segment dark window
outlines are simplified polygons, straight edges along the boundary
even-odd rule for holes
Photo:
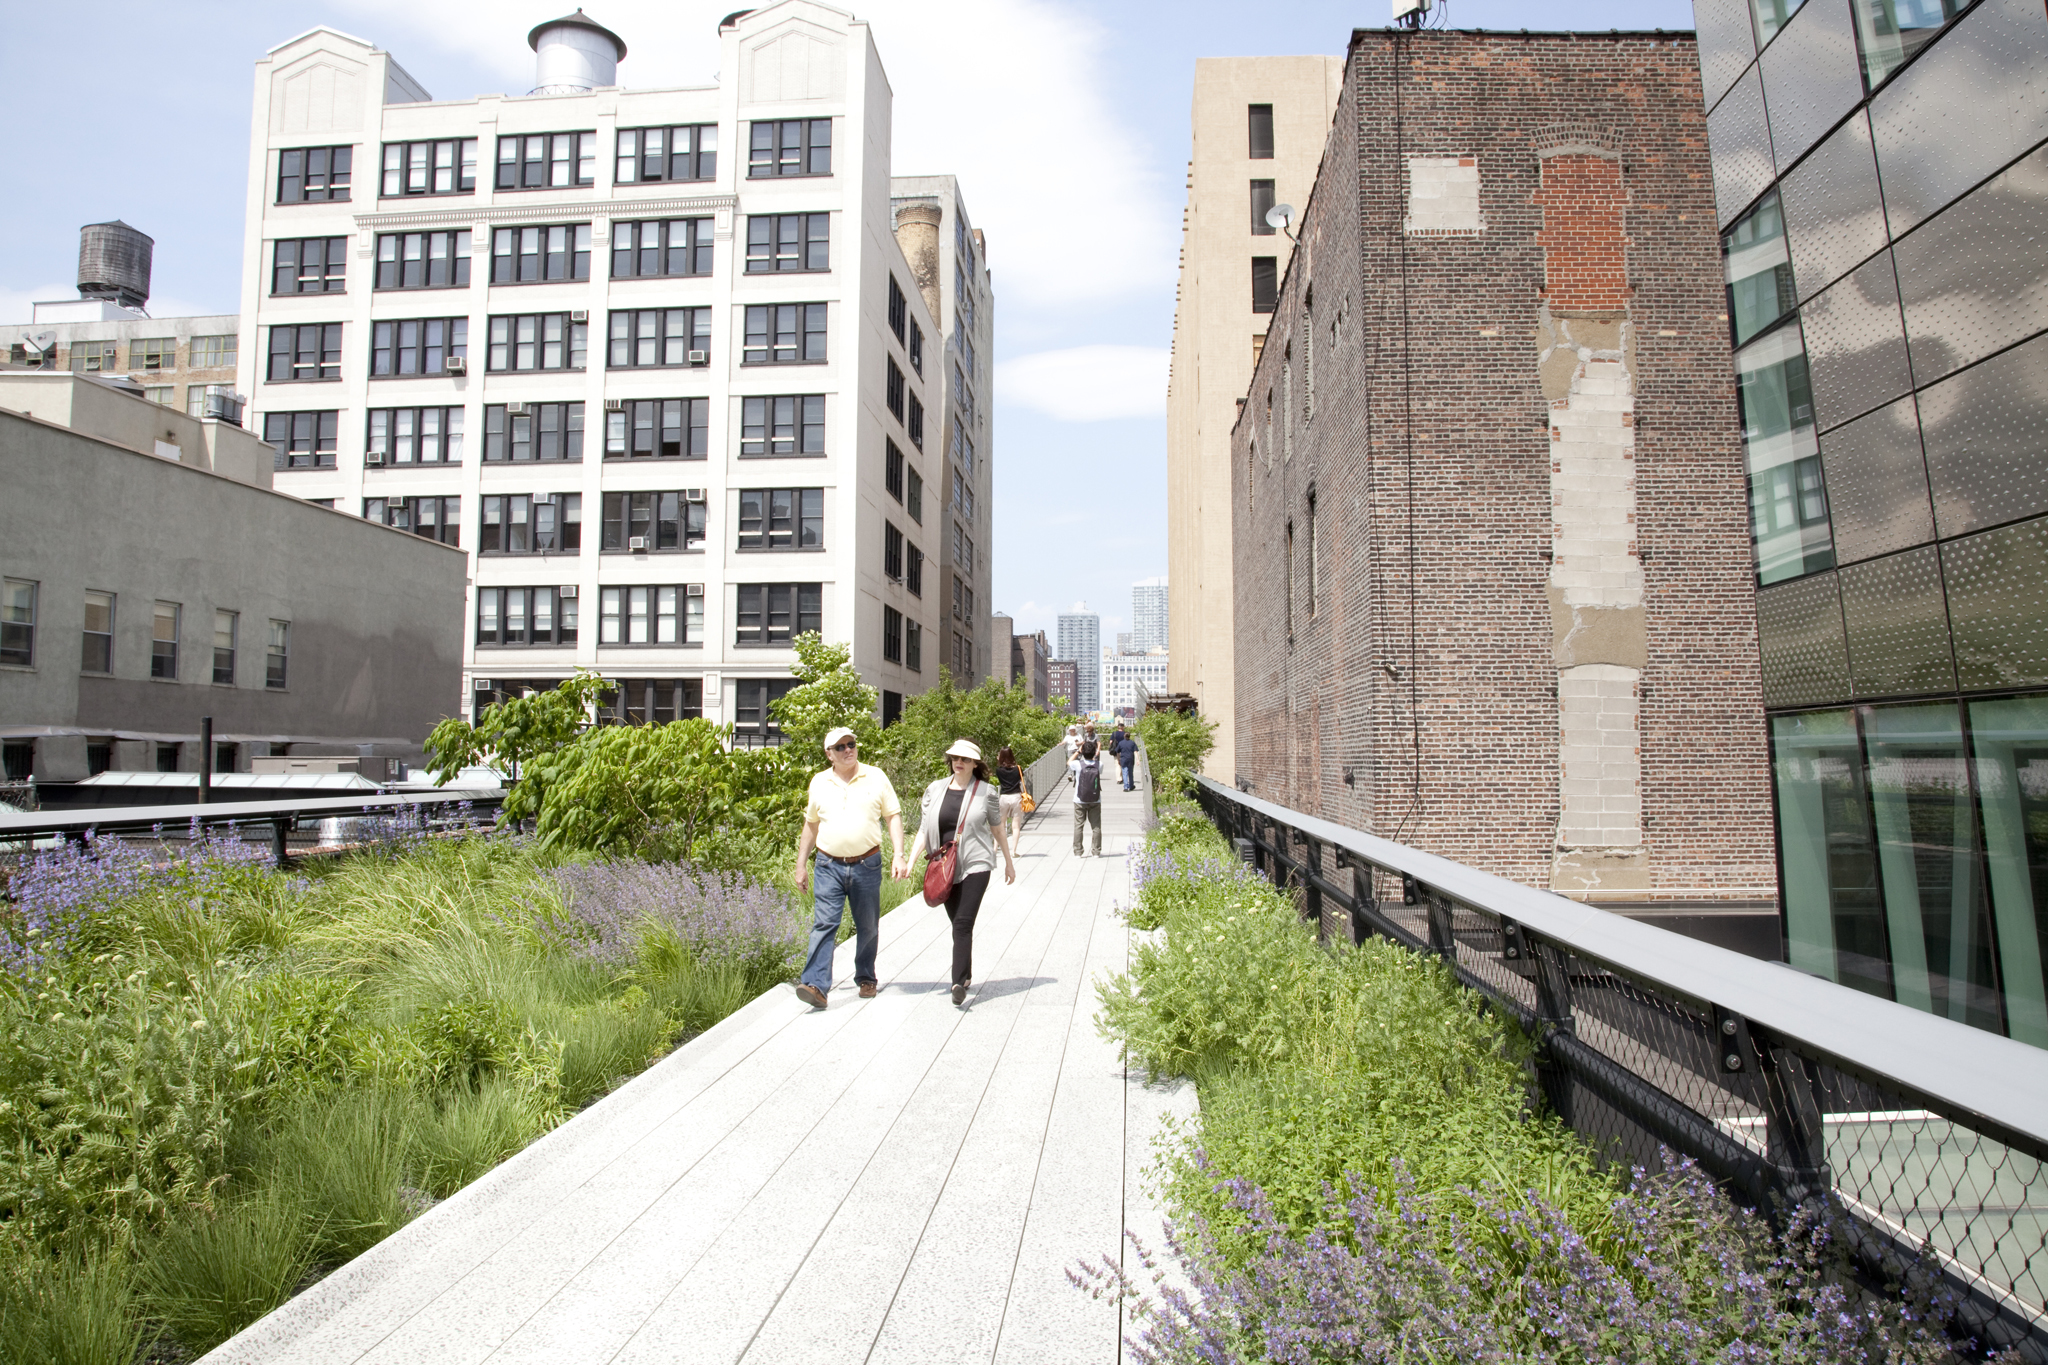
[[[219,685],[234,686],[236,678],[236,658],[239,623],[238,613],[216,609],[212,663],[212,683]]]
[[[892,358],[886,359],[885,390],[885,404],[889,410],[899,421],[903,419],[905,411],[905,377]]]
[[[738,584],[735,643],[739,645],[788,645],[795,635],[822,630],[822,583]]]
[[[272,381],[321,380],[338,379],[341,356],[342,323],[271,326],[267,378]]]
[[[918,621],[906,621],[904,666],[911,672],[920,672],[922,664],[922,641],[923,627]]]
[[[881,691],[881,722],[885,728],[899,722],[903,707],[903,693],[896,691],[885,689]],[[886,638],[886,617],[885,619],[885,642]]]
[[[1274,153],[1273,108],[1272,104],[1253,104],[1248,106],[1249,159],[1273,159]]]
[[[555,224],[493,229],[491,284],[501,284],[585,280],[590,276],[591,228],[589,224]]]
[[[923,370],[923,351],[924,335],[919,324],[913,322],[909,324],[911,333],[908,348],[908,357],[913,369],[922,376]]]
[[[648,458],[702,459],[708,457],[708,430],[709,398],[628,400],[606,413],[605,459]]]
[[[304,202],[347,201],[350,197],[352,146],[335,146],[284,150],[280,152],[277,202],[281,204]]]
[[[702,718],[703,712],[703,682],[701,678],[677,679],[629,679],[621,679],[618,692],[606,695],[600,702],[600,722],[661,725],[680,719]]]
[[[742,433],[740,453],[743,458],[785,455],[819,455],[824,453],[825,396],[821,395],[778,395],[742,399]]]
[[[490,495],[482,497],[478,553],[484,554],[580,554],[581,493],[560,493],[538,495]]]
[[[34,664],[34,644],[39,584],[30,580],[0,579],[0,662],[26,667]]]
[[[622,129],[617,132],[615,183],[709,180],[716,176],[718,130],[715,123],[655,128]]]
[[[34,747],[32,740],[9,740],[0,746],[0,761],[4,761],[4,778],[10,782],[26,782],[32,778]]]
[[[823,488],[798,489],[742,489],[739,494],[739,518],[737,548],[743,550],[822,549]]]
[[[487,368],[492,371],[584,369],[587,361],[587,322],[567,313],[494,316],[489,319],[490,337]]]
[[[157,743],[155,747],[155,769],[159,772],[178,772],[179,745],[175,743]]]
[[[914,394],[908,398],[909,410],[906,427],[910,439],[917,448],[922,449],[924,437],[924,420],[925,412],[921,400]]]
[[[402,530],[448,545],[460,545],[460,498],[456,496],[412,496],[398,497],[366,498],[363,504],[363,516],[365,520]]]
[[[112,765],[113,741],[109,738],[88,738],[86,745],[89,775],[98,775],[109,771]]]
[[[449,365],[450,360],[462,360],[466,366],[468,321],[467,317],[380,321],[372,324],[371,376],[396,377],[445,374],[464,367]]]
[[[604,494],[601,549],[607,551],[652,552],[702,549],[706,537],[707,511],[706,494],[703,488]]]
[[[740,679],[735,686],[735,709],[733,741],[737,747],[777,746],[783,742],[783,734],[773,717],[772,704],[798,685],[795,679]]]
[[[376,242],[376,290],[463,287],[470,283],[471,232],[465,230],[378,235]]]
[[[884,574],[891,580],[900,581],[903,575],[903,557],[904,539],[900,530],[892,524],[885,523],[884,554]]]
[[[925,554],[917,546],[906,541],[905,586],[912,595],[922,598],[922,579]]]
[[[563,645],[576,643],[580,602],[575,588],[478,588],[477,644],[498,646]]]
[[[290,623],[285,621],[270,620],[266,648],[266,668],[265,687],[272,689],[283,689],[287,686],[288,671]]]
[[[112,673],[112,648],[116,597],[112,592],[86,591],[85,596],[81,671],[97,673]]]
[[[903,488],[905,461],[900,449],[893,442],[885,439],[885,490],[900,503],[903,499]]]
[[[602,587],[599,644],[604,645],[650,645],[701,644],[704,638],[704,589],[702,584]]]
[[[704,218],[612,222],[612,274],[613,278],[710,275],[714,257],[713,219]]]
[[[478,140],[469,139],[383,144],[380,197],[473,193],[476,184]]]
[[[176,680],[177,675],[182,607],[176,603],[159,601],[154,604],[152,626],[151,678]]]
[[[754,121],[750,130],[750,178],[831,174],[831,119],[811,120]]]
[[[902,653],[902,635],[903,617],[897,609],[885,606],[883,610],[883,626],[882,655],[886,662],[900,662]]]
[[[829,213],[757,215],[748,217],[746,273],[760,273],[798,271],[823,271],[829,269]]]
[[[1276,206],[1275,181],[1270,179],[1255,179],[1250,182],[1251,231],[1253,235],[1275,235],[1276,229],[1267,219],[1268,212]]]
[[[461,407],[427,407],[417,408],[372,409],[367,416],[366,465],[403,466],[422,464],[457,464],[461,463],[465,409]]]
[[[1252,257],[1252,306],[1254,313],[1269,314],[1276,310],[1278,281],[1277,257]]]
[[[581,461],[584,425],[584,403],[512,403],[485,406],[486,425],[483,458],[484,462]]]
[[[339,415],[337,411],[303,411],[299,412],[273,412],[264,414],[264,440],[275,448],[275,469],[335,468]]]
[[[702,307],[658,310],[613,311],[609,316],[609,367],[614,368],[677,366],[709,363],[710,351],[711,309]]]
[[[345,237],[277,240],[274,244],[272,295],[345,291]]]
[[[745,313],[746,338],[742,364],[799,363],[823,362],[826,358],[828,304],[823,303],[746,306]]]
[[[905,497],[905,506],[912,520],[920,524],[922,520],[922,503],[923,481],[919,472],[913,468],[907,471],[907,481]]]
[[[907,299],[893,275],[888,280],[887,313],[888,326],[900,342],[905,339],[907,322]]]
[[[498,190],[523,190],[593,185],[596,159],[596,135],[593,131],[499,136],[496,184]]]

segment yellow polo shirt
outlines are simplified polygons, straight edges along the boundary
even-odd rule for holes
[[[901,812],[900,802],[887,776],[877,767],[860,763],[852,781],[842,781],[830,767],[810,779],[805,822],[818,824],[817,847],[824,853],[843,858],[864,854],[883,843],[885,821]]]

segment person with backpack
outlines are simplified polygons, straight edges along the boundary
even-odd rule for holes
[[[1083,853],[1083,828],[1093,828],[1092,851],[1094,856],[1101,857],[1102,830],[1101,817],[1101,765],[1097,742],[1091,738],[1083,741],[1077,754],[1068,765],[1074,780],[1074,823],[1073,850],[1076,857],[1088,856]]]
[[[951,775],[936,778],[924,792],[922,820],[908,859],[913,863],[924,850],[931,850],[935,863],[950,845],[954,850],[952,880],[943,902],[952,928],[952,1003],[962,1005],[971,986],[973,928],[1000,850],[1003,858],[1006,883],[1015,883],[1016,867],[1002,821],[998,791],[991,786],[980,748],[972,741],[961,737],[946,752]],[[936,892],[926,890],[928,903]]]

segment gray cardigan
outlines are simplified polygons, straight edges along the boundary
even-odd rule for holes
[[[999,788],[995,783],[980,783],[972,808],[967,807],[963,790],[963,805],[956,830],[956,838],[959,848],[955,869],[955,882],[974,872],[993,871],[997,864],[997,849],[992,831],[1001,821]],[[939,812],[952,778],[947,775],[929,784],[923,795],[920,836],[927,854],[939,849]]]

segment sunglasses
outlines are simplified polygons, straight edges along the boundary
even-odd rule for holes
[[[855,751],[858,747],[856,741],[850,740],[845,740],[831,747],[831,752]]]

